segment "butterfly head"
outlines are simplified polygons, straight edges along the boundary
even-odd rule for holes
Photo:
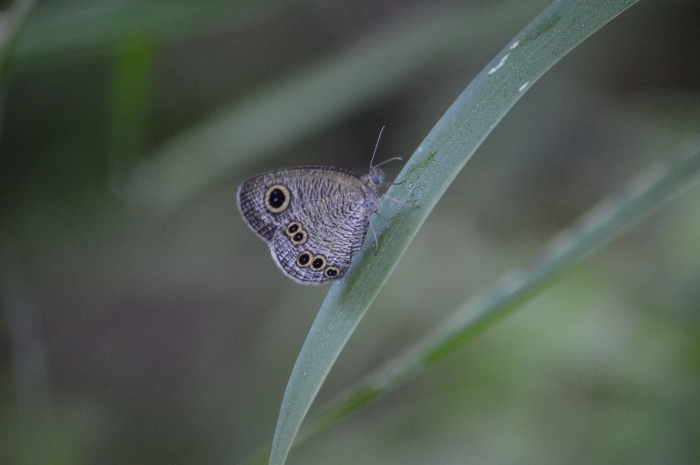
[[[361,177],[362,182],[367,186],[376,189],[382,187],[386,184],[386,176],[384,172],[380,168],[376,167],[371,167],[369,173]]]
[[[384,186],[387,184],[385,173],[379,167],[382,165],[393,161],[402,160],[400,157],[397,157],[386,160],[376,165],[372,165],[377,152],[379,142],[384,129],[384,125],[380,131],[372,156],[370,163],[370,170],[368,174],[361,177],[362,182],[367,186],[375,190]]]

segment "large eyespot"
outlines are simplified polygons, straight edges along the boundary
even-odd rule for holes
[[[325,257],[322,255],[315,255],[312,260],[311,263],[310,267],[311,269],[316,271],[321,270],[325,267],[327,262]]]
[[[290,192],[285,186],[278,184],[279,185],[274,185],[267,190],[265,194],[264,201],[266,208],[273,213],[277,213],[286,209],[289,205],[291,198]]]
[[[299,222],[290,222],[286,228],[285,233],[290,237],[291,241],[294,245],[301,245],[305,243],[308,237],[308,233],[304,230]]]
[[[304,267],[308,266],[312,259],[312,254],[308,251],[303,251],[298,257],[296,261],[296,264],[300,267]]]
[[[330,266],[325,269],[324,274],[326,277],[331,278],[335,278],[339,276],[340,271],[337,267],[331,266]]]

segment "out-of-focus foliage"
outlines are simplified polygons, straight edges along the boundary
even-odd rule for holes
[[[548,2],[364,2],[276,4],[200,2],[200,9],[183,12],[189,2],[40,2],[28,21],[12,58],[0,136],[0,239],[2,276],[0,330],[0,463],[234,463],[270,441],[287,377],[326,288],[297,286],[276,270],[265,245],[250,233],[235,209],[235,191],[242,180],[265,170],[299,165],[332,165],[365,172],[379,127],[387,125],[378,157],[408,156],[470,79]],[[669,463],[691,463],[700,460],[700,330],[700,192],[695,188],[465,349],[426,372],[424,376],[291,455],[289,463]],[[484,144],[437,207],[343,353],[320,396],[323,401],[424,332],[446,312],[514,266],[526,265],[550,236],[663,156],[686,152],[700,136],[700,6],[696,2],[644,0],[586,41],[533,87]],[[453,36],[427,35],[437,47],[417,50],[415,63],[397,51],[353,77],[348,63],[367,63],[406,30],[440,31],[440,21],[459,15],[479,17],[475,30],[443,29]],[[212,175],[165,211],[133,188],[154,179],[190,179],[210,166]],[[231,121],[249,129],[226,138]],[[343,81],[322,80],[341,68]],[[318,86],[339,81],[332,93]]]

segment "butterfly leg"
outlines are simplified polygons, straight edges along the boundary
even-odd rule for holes
[[[379,245],[377,236],[371,220],[371,217],[368,217],[370,229],[372,230],[375,240],[375,257],[378,253],[379,249]]]

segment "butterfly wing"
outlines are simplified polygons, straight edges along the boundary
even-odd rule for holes
[[[237,197],[238,208],[243,218],[251,229],[263,240],[270,243],[276,230],[279,229],[291,212],[288,208],[289,204],[284,205],[285,200],[291,201],[291,194],[287,192],[288,197],[284,198],[286,186],[273,198],[270,188],[279,184],[280,186],[289,184],[288,176],[284,176],[286,169],[250,178],[239,187]],[[271,198],[275,201],[274,205],[269,202]],[[275,176],[276,172],[280,175]],[[281,200],[282,204],[277,203]]]
[[[341,277],[350,265],[352,256],[358,252],[364,239],[369,223],[369,213],[367,206],[374,204],[366,199],[368,192],[360,179],[352,173],[334,168],[315,167],[279,170],[252,178],[241,185],[238,194],[238,205],[244,219],[255,233],[269,244],[274,260],[287,276],[301,283],[320,283]]]
[[[308,238],[304,244],[296,244],[283,229],[275,235],[271,244],[273,257],[279,266],[287,275],[300,282],[322,283],[343,276],[349,267],[353,256],[359,251],[365,236],[369,222],[369,214],[362,205],[352,199],[335,197],[334,201],[320,202],[314,206],[304,210],[296,219],[308,234]]]

